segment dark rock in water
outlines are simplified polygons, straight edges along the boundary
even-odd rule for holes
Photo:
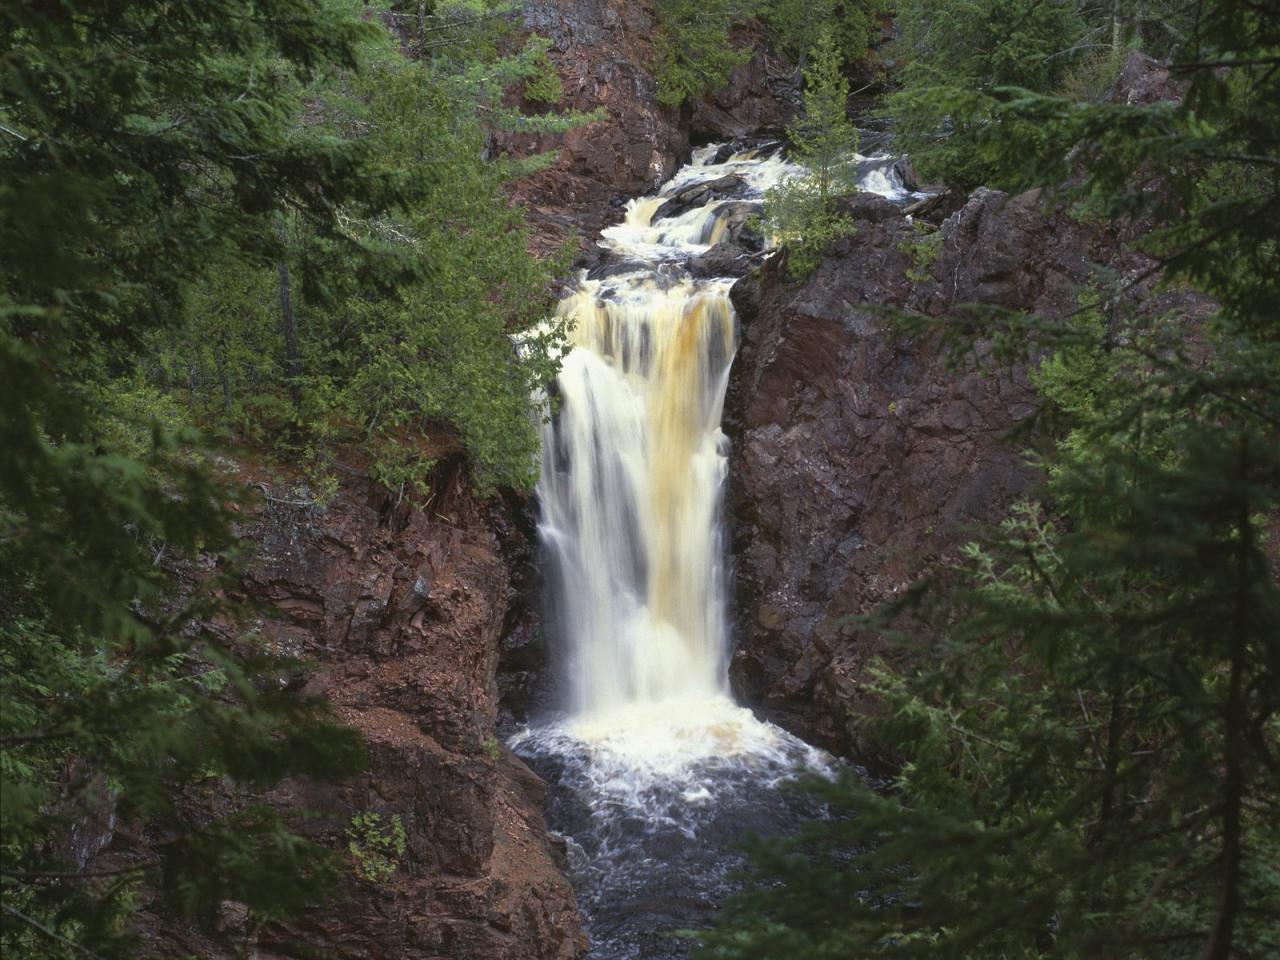
[[[677,217],[691,210],[703,207],[716,200],[736,200],[743,199],[751,195],[750,185],[739,175],[732,174],[713,180],[694,183],[673,192],[668,200],[659,207],[653,216],[652,221]]]
[[[841,197],[837,202],[837,212],[848,216],[857,221],[867,221],[875,223],[891,220],[900,220],[904,213],[900,206],[879,195],[863,192]]]
[[[712,247],[705,253],[690,259],[687,264],[689,273],[698,278],[733,277],[741,277],[760,264],[764,254],[750,252],[735,244],[721,242]]]
[[[857,177],[860,181],[877,170],[886,171],[892,171],[897,159],[889,156],[871,156],[858,159],[855,164]]]
[[[862,114],[854,114],[860,117],[858,129],[859,133],[859,152],[869,155],[875,153],[890,152],[892,144],[892,136],[888,129],[881,124],[874,124]],[[872,109],[871,105],[868,105],[868,110]]]
[[[747,141],[741,140],[734,140],[721,145],[712,159],[712,164],[724,164],[731,160],[734,156],[751,148],[751,144]]]
[[[761,220],[762,206],[757,202],[739,202],[719,208],[716,212],[715,225],[723,227],[724,231],[720,244],[732,244],[750,253],[758,253],[764,251],[765,239]]]
[[[654,264],[640,260],[605,260],[587,271],[587,279],[594,280],[601,280],[642,270],[654,270]]]
[[[769,159],[781,154],[785,149],[784,141],[776,139],[753,139],[749,138],[735,140],[721,145],[711,161],[716,164],[722,164],[728,162],[736,155],[755,150],[757,159]]]
[[[921,185],[918,174],[910,157],[906,156],[900,156],[894,161],[893,169],[905,189],[914,192],[920,191]]]

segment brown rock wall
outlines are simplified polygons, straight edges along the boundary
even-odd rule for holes
[[[861,692],[867,662],[887,649],[881,638],[849,622],[848,616],[874,612],[970,539],[975,526],[1000,518],[1012,500],[1032,490],[1035,477],[1008,433],[1033,410],[1033,395],[1021,368],[984,373],[950,368],[935,342],[894,335],[878,307],[896,307],[944,318],[959,304],[980,303],[1061,315],[1075,307],[1079,286],[1111,251],[1104,238],[1043,207],[1039,197],[980,190],[941,227],[941,248],[923,280],[913,249],[922,238],[890,203],[863,196],[848,204],[858,232],[833,246],[814,275],[804,284],[789,282],[778,259],[734,290],[745,329],[730,388],[726,421],[734,443],[728,483],[740,622],[730,676],[739,695],[810,739],[869,761],[878,759],[864,733],[864,715],[875,707]]]
[[[494,533],[496,517],[453,483],[424,508],[396,504],[372,482],[354,478],[329,505],[320,506],[286,483],[261,484],[262,507],[240,530],[253,552],[237,603],[256,602],[261,614],[247,626],[255,639],[311,664],[299,686],[328,700],[341,719],[361,732],[369,746],[369,769],[353,782],[333,785],[290,780],[262,798],[235,793],[225,784],[184,801],[196,818],[202,809],[230,808],[252,800],[312,815],[298,825],[311,838],[342,851],[352,816],[370,811],[403,823],[407,848],[393,877],[379,882],[360,880],[351,870],[338,905],[317,910],[297,924],[246,929],[242,907],[227,903],[221,936],[152,919],[148,933],[155,947],[207,957],[231,957],[247,945],[261,958],[315,955],[364,960],[446,958],[501,960],[570,960],[583,954],[586,944],[572,889],[561,872],[562,854],[542,819],[543,784],[495,739],[498,658],[515,577]],[[210,626],[231,636],[232,626]]]
[[[768,55],[758,34],[744,28],[735,35],[735,42],[754,48],[754,57],[731,77],[725,88],[706,102],[676,110],[659,104],[653,72],[656,19],[653,0],[529,0],[521,7],[527,29],[553,41],[549,55],[561,75],[565,95],[559,107],[585,112],[603,108],[604,119],[563,134],[500,136],[495,143],[496,151],[524,155],[556,149],[560,156],[551,168],[517,181],[512,196],[527,206],[535,235],[535,249],[546,253],[575,235],[585,248],[603,227],[620,219],[625,200],[654,190],[688,158],[691,142],[724,139],[780,128],[794,98],[794,76],[784,63]]]

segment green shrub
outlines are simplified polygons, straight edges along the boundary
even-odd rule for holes
[[[545,48],[530,57],[530,73],[523,81],[524,87],[523,92],[525,99],[535,103],[556,104],[563,98],[563,85],[558,71],[548,56]]]
[[[835,210],[837,199],[857,190],[851,159],[858,146],[858,131],[846,115],[849,85],[841,70],[841,58],[831,31],[821,32],[805,72],[804,117],[788,130],[792,157],[803,169],[803,175],[787,179],[768,192],[764,211],[775,241],[788,248],[788,268],[793,277],[804,278],[817,267],[823,251],[834,241],[853,232],[853,221]]]
[[[347,848],[353,859],[353,871],[360,880],[377,883],[386,881],[395,873],[406,848],[406,834],[400,816],[395,813],[384,827],[382,815],[372,812],[354,815],[346,831]]]
[[[757,0],[657,0],[657,10],[660,26],[656,47],[657,55],[656,75],[660,102],[673,107],[713,92],[724,84],[735,69],[750,59],[751,51],[734,48],[729,38],[732,25],[743,21],[755,12]]]
[[[924,234],[914,241],[903,244],[902,250],[912,258],[912,266],[907,269],[906,275],[912,282],[919,283],[930,279],[933,266],[941,252],[943,238],[941,232],[935,230]]]

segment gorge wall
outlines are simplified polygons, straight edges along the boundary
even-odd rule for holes
[[[239,529],[253,555],[232,606],[261,611],[249,624],[206,623],[234,646],[254,642],[309,664],[289,682],[305,693],[321,696],[367,741],[370,764],[357,780],[336,785],[291,781],[264,795],[248,795],[221,782],[195,785],[183,799],[184,812],[197,821],[210,808],[224,812],[259,802],[310,817],[298,825],[305,835],[335,849],[345,849],[354,816],[377,813],[384,831],[398,818],[407,843],[390,878],[360,879],[353,861],[337,906],[317,909],[298,924],[249,927],[243,906],[226,902],[218,932],[168,924],[156,917],[148,924],[149,938],[162,956],[238,957],[245,948],[259,958],[321,955],[344,958],[573,958],[586,949],[571,888],[561,873],[562,852],[549,837],[541,812],[545,786],[494,737],[498,706],[496,671],[501,638],[511,625],[519,557],[502,551],[499,535],[520,543],[503,506],[478,506],[455,474],[444,473],[428,506],[396,505],[387,493],[365,478],[352,478],[327,505],[314,502],[303,487],[283,482],[278,469],[240,467],[241,477],[260,489],[260,507]]]
[[[778,132],[798,107],[798,82],[793,67],[766,51],[750,31],[740,31],[739,42],[756,46],[754,57],[733,73],[725,87],[707,100],[675,110],[660,105],[652,69],[657,21],[652,0],[526,0],[521,9],[527,29],[553,41],[549,56],[561,76],[564,96],[557,108],[588,112],[600,108],[605,119],[556,135],[500,135],[494,149],[524,155],[553,149],[560,152],[553,167],[516,182],[512,196],[527,207],[538,250],[547,252],[576,235],[584,250],[603,226],[618,219],[627,200],[656,188],[688,157],[691,142],[740,137],[750,133]]]
[[[881,637],[850,618],[878,610],[922,576],[953,558],[981,527],[1002,519],[1011,502],[1034,491],[1035,476],[1011,431],[1033,411],[1035,399],[1024,369],[953,369],[933,339],[896,336],[879,306],[960,322],[959,306],[977,304],[1062,318],[1077,308],[1080,291],[1095,274],[1127,280],[1126,295],[1153,312],[1176,308],[1188,318],[1188,337],[1213,304],[1192,293],[1160,289],[1147,278],[1154,261],[1132,247],[1142,225],[1106,226],[1078,219],[1037,192],[1013,196],[980,187],[931,235],[914,226],[889,202],[863,195],[845,202],[857,232],[828,248],[819,268],[803,284],[790,281],[780,256],[733,288],[743,332],[726,410],[726,428],[733,441],[728,500],[737,584],[737,648],[729,672],[737,695],[795,733],[866,763],[888,762],[866,729],[876,704],[863,690],[869,661],[878,656],[926,657],[931,638],[913,638],[914,649],[891,649]],[[1134,52],[1110,96],[1116,102],[1151,103],[1179,96],[1166,68]],[[977,355],[989,353],[992,344],[978,341]]]

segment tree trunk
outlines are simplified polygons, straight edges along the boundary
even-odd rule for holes
[[[227,349],[227,341],[225,336],[220,339],[215,355],[217,370],[219,377],[226,416],[230,420],[232,415],[233,404],[225,354]]]
[[[1222,873],[1220,902],[1204,952],[1205,960],[1229,960],[1233,951],[1234,929],[1241,907],[1243,852],[1242,811],[1247,787],[1244,752],[1247,720],[1246,711],[1245,673],[1248,650],[1245,637],[1250,628],[1250,598],[1252,554],[1254,548],[1250,504],[1246,501],[1241,504],[1240,515],[1236,522],[1239,539],[1237,550],[1238,568],[1235,573],[1237,597],[1234,621],[1230,626],[1229,646],[1230,670],[1226,700],[1223,707],[1225,762],[1223,781],[1222,846]],[[1249,476],[1249,454],[1246,442],[1241,447],[1237,477],[1241,482]]]
[[[282,258],[278,263],[278,268],[282,325],[285,342],[286,362],[286,376],[288,381],[290,397],[296,410],[301,404],[301,368],[296,319],[292,305],[290,271],[287,262]]]

